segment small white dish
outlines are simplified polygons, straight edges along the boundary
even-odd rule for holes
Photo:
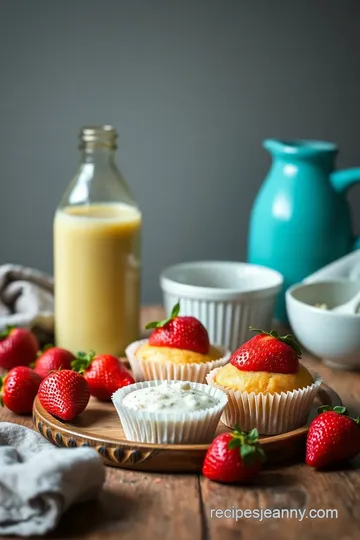
[[[249,326],[270,330],[276,297],[283,284],[283,278],[281,274],[269,268],[242,262],[201,261],[182,263],[167,268],[161,273],[160,282],[164,297],[165,314],[169,315],[174,305],[180,300],[181,315],[190,315],[199,319],[208,330],[211,343],[216,343],[233,351],[251,337]]]
[[[217,403],[212,407],[199,410],[179,412],[150,411],[141,409],[134,410],[123,404],[124,398],[130,393],[143,388],[159,386],[165,382],[156,380],[136,383],[117,390],[112,397],[112,401],[118,413],[126,438],[133,441],[156,444],[194,444],[209,443],[213,438],[222,413],[227,403],[227,396],[223,391],[205,384],[190,382],[191,387],[207,394],[216,399]],[[165,381],[174,385],[180,381]]]
[[[348,314],[331,311],[334,307],[351,300],[360,289],[360,280],[338,279],[325,281],[304,282],[290,287],[286,292],[286,304],[289,321],[295,335],[304,348],[314,355],[319,357],[329,366],[337,368],[349,369],[360,368],[360,314]],[[322,304],[328,309],[319,309],[316,304]]]

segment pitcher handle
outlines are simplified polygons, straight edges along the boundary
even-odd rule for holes
[[[330,174],[330,180],[334,190],[340,193],[346,190],[351,186],[356,183],[360,181],[360,168],[349,168],[351,169],[346,169],[334,172]]]
[[[354,184],[360,181],[360,168],[351,168],[333,172],[330,176],[330,179],[333,189],[339,193],[346,191],[350,187]],[[356,237],[353,248],[355,250],[360,248],[360,237]]]

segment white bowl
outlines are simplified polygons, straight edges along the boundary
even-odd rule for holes
[[[211,343],[215,343],[234,351],[252,335],[249,329],[249,325],[266,330],[270,330],[276,297],[282,286],[283,278],[280,273],[262,266],[239,262],[204,262],[183,263],[169,267],[162,272],[160,278],[160,284],[163,291],[165,311],[168,316],[171,312],[172,307],[180,300],[181,315],[190,315],[199,319],[207,329]]]
[[[303,283],[292,286],[286,292],[286,305],[290,324],[295,335],[303,347],[313,354],[323,359],[324,363],[336,368],[351,369],[360,367],[360,314],[344,314],[332,312],[331,308],[346,302],[352,298],[360,289],[360,281],[340,280],[330,280],[308,283]],[[314,307],[318,303],[325,303],[330,310],[324,310]]]

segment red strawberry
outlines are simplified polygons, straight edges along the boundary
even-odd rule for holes
[[[87,405],[90,397],[89,387],[87,382],[83,376],[71,370],[60,370],[51,373],[41,382],[38,393],[38,397],[41,404],[47,412],[65,421],[70,421],[83,412]]]
[[[335,407],[323,406],[317,411],[321,414],[314,419],[310,425],[307,438],[306,449],[306,463],[312,467],[323,468],[354,458],[360,451],[360,417],[353,419],[349,417],[345,407]]]
[[[31,368],[24,366],[19,366],[10,370],[4,377],[0,379],[0,389],[2,392],[2,404],[4,405],[16,414],[30,414],[32,411],[33,402],[36,396],[42,378]]]
[[[72,363],[72,368],[77,371],[83,374],[88,383],[91,395],[103,401],[110,401],[113,393],[120,388],[135,383],[135,381],[125,366],[121,363],[117,357],[108,354],[96,356],[93,352],[88,354],[82,353],[78,353],[77,357]]]
[[[202,473],[211,480],[224,483],[246,482],[256,475],[260,470],[265,459],[265,455],[263,450],[258,442],[258,432],[255,428],[248,434],[237,429],[232,432],[224,433],[216,437],[211,444],[206,454],[202,469]]]
[[[301,356],[301,350],[299,345],[291,334],[281,337],[274,330],[269,333],[249,327],[250,329],[260,333],[246,342],[231,355],[230,363],[242,371],[263,371],[277,373],[295,373],[299,368],[299,359]]]
[[[8,327],[7,329],[0,333],[0,367],[9,370],[17,366],[26,366],[32,363],[36,359],[36,355],[39,348],[38,342],[33,333],[26,329],[20,328],[14,328]]]
[[[76,357],[70,352],[64,349],[50,346],[43,351],[37,359],[35,363],[34,369],[43,379],[52,371],[56,371],[60,369],[71,369],[71,363]]]
[[[203,354],[208,354],[210,347],[209,337],[206,329],[198,319],[190,316],[178,316],[180,309],[180,303],[175,305],[169,318],[158,322],[152,322],[146,325],[146,329],[156,328],[149,338],[149,344],[152,346],[160,346],[176,348],[192,351]]]

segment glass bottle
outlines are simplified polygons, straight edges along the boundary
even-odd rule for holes
[[[55,329],[56,344],[73,352],[92,350],[98,354],[105,353],[122,356],[127,345],[139,337],[140,283],[140,246],[141,214],[115,162],[117,132],[110,126],[83,127],[80,134],[81,163],[78,172],[66,191],[56,212],[54,222]]]

